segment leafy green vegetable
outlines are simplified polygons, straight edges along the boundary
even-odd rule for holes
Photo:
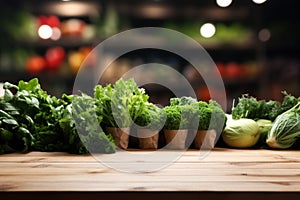
[[[217,131],[219,133],[221,133],[225,126],[226,122],[227,119],[225,114],[221,107],[216,101],[212,100],[210,100],[209,103],[208,103],[201,101],[198,102],[199,116],[199,123],[198,130],[209,130],[213,129]]]
[[[71,130],[64,132],[70,134],[65,138],[69,138],[68,143],[70,145],[70,149],[77,149],[81,152],[85,152],[85,147],[93,153],[114,153],[116,149],[114,142],[111,136],[104,133],[100,126],[101,120],[102,122],[102,117],[96,114],[102,112],[101,107],[95,105],[94,98],[84,94],[81,96],[73,96],[72,107],[67,109],[68,111],[64,119],[59,121],[61,125],[66,124],[67,121]],[[82,145],[76,136],[79,135],[82,142],[85,146]],[[72,110],[72,117],[70,117],[70,110]],[[77,134],[76,133],[74,129],[75,127],[77,131]],[[78,140],[75,143],[74,140]]]
[[[232,110],[232,115],[233,119],[247,118],[255,120],[262,119],[267,119],[274,120],[273,118],[277,116],[277,109],[279,109],[280,103],[275,101],[272,101],[266,102],[263,100],[258,100],[255,98],[246,94],[240,98],[238,103]]]
[[[143,111],[145,105],[148,101],[149,96],[145,92],[144,90],[139,88],[136,84],[132,78],[126,81],[120,78],[113,86],[109,85],[103,87],[100,85],[96,85],[94,92],[94,96],[96,100],[96,105],[103,107],[103,115],[104,119],[103,122],[104,126],[109,127],[118,127],[122,128],[125,127],[129,127]]]
[[[219,133],[221,133],[225,126],[226,120],[226,116],[220,105],[215,101],[211,100],[207,103],[203,101],[198,102],[195,98],[183,96],[179,98],[170,98],[170,106],[166,106],[164,109],[167,115],[167,117],[165,125],[165,129],[169,129],[172,130],[189,128],[190,129],[204,130],[215,129]]]
[[[282,93],[284,96],[284,98],[282,102],[279,110],[277,114],[279,115],[295,106],[299,101],[300,103],[300,97],[298,98],[295,97],[290,94],[289,94],[285,91],[282,92]]]
[[[65,95],[60,99],[50,95],[45,91],[41,89],[38,79],[34,78],[27,82],[20,80],[17,86],[10,83],[5,83],[4,86],[5,92],[4,97],[0,99],[0,153],[35,150],[42,151],[65,151],[73,153],[87,153],[83,146],[75,129],[74,122],[72,118],[70,106],[71,106],[72,97]],[[81,115],[85,114],[84,119],[89,120],[89,115],[82,111]],[[89,103],[87,96],[84,100]],[[102,137],[102,136],[97,135],[98,139]],[[107,139],[106,135],[104,138]]]
[[[285,95],[282,103],[275,101],[272,100],[268,101],[262,100],[258,100],[255,98],[246,94],[242,95],[242,96],[239,100],[238,104],[232,108],[232,115],[233,119],[247,118],[255,120],[261,119],[265,119],[269,120],[274,121],[277,116],[286,111],[297,104],[300,100],[291,95],[284,91],[283,90],[282,94]]]
[[[102,108],[102,112],[100,113],[97,113],[97,115],[101,115],[102,113],[103,119],[103,120],[102,124],[107,127],[117,127],[117,125],[114,119],[114,116],[113,116],[111,107],[112,101],[111,102],[112,97],[113,89],[111,85],[109,84],[105,87],[100,86],[102,85],[97,85],[94,89],[94,91],[95,105]]]
[[[163,129],[172,130],[187,129],[196,127],[196,125],[198,121],[197,116],[198,118],[198,110],[196,106],[197,105],[184,105],[182,106],[176,105],[172,106],[168,106],[164,107],[164,110],[166,114],[166,121]]]
[[[26,114],[26,113],[17,106],[18,102],[16,101],[14,96],[8,88],[12,87],[16,90],[17,86],[7,83],[4,84],[5,93],[3,98],[0,98],[0,153],[13,152],[18,151],[23,152],[28,151],[30,146],[32,142],[33,137],[30,130],[31,130],[34,124],[32,118]],[[30,104],[30,99],[29,102]]]
[[[292,147],[295,142],[300,138],[300,102],[298,102],[295,106],[285,112],[281,114],[276,118],[272,127],[269,133],[266,141],[269,146],[273,148],[279,148],[284,149]]]
[[[166,115],[163,109],[162,109],[155,105],[151,103],[146,103],[145,105],[138,116],[136,117],[135,122],[137,125],[142,127],[143,128],[148,128],[154,130],[159,130],[163,127],[163,123],[164,123],[166,119]]]
[[[191,97],[190,97],[182,96],[184,97],[176,98],[171,98],[170,101],[170,106],[163,107],[166,114],[166,121],[163,129],[172,130],[187,129],[194,128],[197,126],[198,122],[198,111],[197,100]]]

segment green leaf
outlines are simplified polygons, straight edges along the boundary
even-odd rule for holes
[[[18,85],[19,91],[25,90],[29,91],[33,91],[34,92],[40,89],[41,88],[37,78],[34,78],[32,79],[28,82],[22,81],[24,80],[19,81]]]
[[[17,121],[14,119],[2,119],[2,123],[3,122],[10,125],[18,126],[19,125]]]

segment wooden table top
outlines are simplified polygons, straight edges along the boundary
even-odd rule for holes
[[[172,164],[161,170],[150,173],[126,173],[111,169],[101,164],[89,155],[74,155],[58,152],[32,152],[24,154],[17,153],[0,155],[0,191],[6,195],[10,195],[11,192],[78,192],[137,192],[134,194],[143,194],[139,192],[180,192],[193,194],[197,193],[214,194],[230,193],[243,194],[259,194],[266,193],[270,195],[274,195],[278,198],[281,195],[293,195],[287,198],[300,197],[300,151],[294,150],[277,150],[255,149],[242,150],[236,149],[216,148],[210,152],[210,154],[203,159],[199,160],[199,151],[195,150],[187,150],[182,157]]]

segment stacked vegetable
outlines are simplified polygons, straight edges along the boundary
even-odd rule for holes
[[[282,102],[270,100],[271,101],[258,100],[255,98],[248,95],[244,95],[240,98],[238,103],[232,110],[232,115],[229,115],[229,119],[223,132],[222,137],[226,144],[232,147],[244,148],[245,147],[261,146],[265,147],[287,149],[285,148],[296,147],[299,145],[300,135],[300,98],[297,98],[284,91],[282,92],[284,97]]]

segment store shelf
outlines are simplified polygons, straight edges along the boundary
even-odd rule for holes
[[[148,0],[144,1],[130,0],[98,1],[94,0],[73,2],[85,4],[93,7],[90,12],[85,9],[76,14],[62,13],[54,4],[64,5],[70,4],[68,2],[54,1],[45,1],[29,0],[26,4],[19,0],[13,0],[18,4],[17,9],[26,10],[35,16],[44,15],[57,15],[61,20],[76,19],[87,20],[86,24],[91,25],[97,28],[94,36],[87,39],[81,35],[64,35],[57,41],[37,39],[13,39],[8,42],[2,42],[11,48],[18,47],[43,55],[46,50],[55,46],[64,47],[67,56],[70,51],[77,50],[85,46],[94,47],[112,35],[121,31],[139,27],[152,26],[170,28],[183,33],[193,38],[209,53],[214,61],[225,63],[234,62],[240,65],[247,62],[255,63],[256,71],[263,70],[264,76],[268,80],[262,81],[262,75],[248,76],[239,76],[228,78],[224,77],[224,84],[231,99],[240,94],[239,85],[245,86],[248,91],[254,91],[265,96],[270,96],[270,88],[266,90],[266,87],[272,87],[272,67],[267,59],[276,59],[279,55],[288,58],[296,58],[299,50],[299,40],[293,38],[297,33],[297,28],[293,29],[296,33],[281,31],[275,34],[276,27],[281,29],[281,24],[276,21],[273,14],[268,9],[280,8],[280,2],[268,2],[262,5],[255,4],[251,1],[234,1],[232,5],[227,8],[220,8],[212,1],[206,1],[188,0],[183,2],[179,0],[170,0],[158,1]],[[123,56],[127,63],[133,63],[138,60],[146,63],[153,60],[172,66],[182,73],[188,64],[165,54],[156,57],[151,55],[137,53],[133,56]],[[199,33],[200,25],[206,22],[213,22],[217,27],[219,32],[213,38],[207,39],[201,37]],[[135,40],[111,45],[105,49],[111,54],[121,48],[131,48],[140,47]],[[164,44],[162,40],[144,36],[138,39],[144,46],[153,47]],[[21,73],[14,75],[14,66],[11,66],[12,71],[0,76],[10,80],[25,79],[32,77]],[[265,42],[259,41],[257,33],[263,28],[270,28],[271,34],[270,40]],[[193,54],[195,49],[193,45],[187,44],[179,44],[175,41],[172,47],[182,49]],[[114,31],[108,32],[100,28],[110,22],[106,19],[111,13],[114,27]],[[58,72],[55,77],[65,86],[71,82],[63,80],[73,79]],[[44,80],[51,81],[53,76],[44,73],[35,75]],[[14,10],[14,3],[10,2],[4,6],[9,10]],[[284,41],[280,41],[280,34],[285,34]],[[287,3],[282,7],[286,9],[292,6]],[[294,7],[289,16],[296,15]],[[0,50],[7,55],[6,47]],[[290,22],[283,27],[290,27]],[[262,86],[266,82],[271,85]],[[292,38],[286,37],[290,35],[294,36]],[[278,26],[269,26],[274,24]],[[67,63],[67,57],[64,62]],[[286,19],[285,15],[282,19]]]

